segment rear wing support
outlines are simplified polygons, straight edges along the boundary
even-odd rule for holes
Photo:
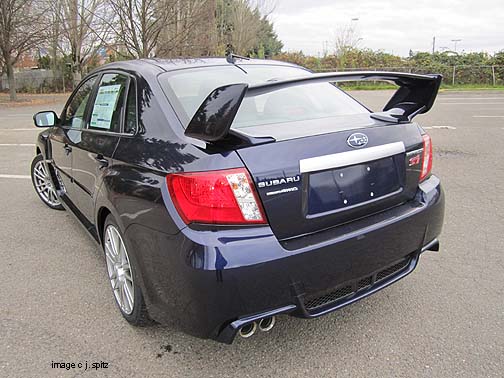
[[[442,75],[421,75],[406,73],[392,72],[362,71],[363,72],[320,73],[302,77],[270,82],[252,86],[245,84],[232,84],[215,89],[204,101],[191,120],[185,132],[187,136],[207,142],[216,142],[223,139],[228,135],[233,121],[244,98],[257,96],[279,90],[311,83],[330,83],[354,81],[389,81],[395,83],[399,88],[385,106],[382,112],[371,113],[371,117],[388,122],[402,123],[409,122],[418,114],[426,113],[433,105],[442,80]]]

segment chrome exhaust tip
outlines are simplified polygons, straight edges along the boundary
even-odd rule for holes
[[[276,320],[275,316],[270,316],[272,317],[266,317],[260,320],[259,325],[259,329],[264,332],[268,332],[269,331],[274,327]]]
[[[239,335],[244,338],[248,338],[252,336],[256,331],[257,327],[257,323],[256,322],[252,322],[243,326],[239,329]]]

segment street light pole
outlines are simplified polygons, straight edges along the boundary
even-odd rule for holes
[[[450,41],[454,42],[454,51],[457,52],[457,43],[463,40],[461,39],[453,39]]]

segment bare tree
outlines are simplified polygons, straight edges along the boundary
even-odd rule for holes
[[[125,52],[127,56],[137,58],[146,58],[156,56],[171,56],[180,54],[187,51],[188,47],[201,44],[200,39],[207,40],[215,25],[207,25],[209,17],[213,20],[215,12],[215,1],[209,0],[107,0],[115,16],[114,20],[109,23],[109,28],[114,32],[116,40],[115,50],[120,54]],[[206,26],[204,30],[200,30],[200,35],[194,31],[200,29],[202,25]]]
[[[145,58],[153,56],[159,39],[160,34],[165,26],[173,16],[171,9],[164,4],[164,1],[158,0],[108,0],[111,7],[116,17],[115,22],[110,25],[114,30],[118,41],[126,50],[128,55],[135,58]]]
[[[62,39],[60,42],[60,47],[62,51],[70,51],[72,58],[72,69],[74,78],[74,82],[79,82],[86,67],[91,60],[96,57],[98,51],[109,38],[111,31],[108,27],[108,20],[112,17],[111,12],[107,10],[104,0],[61,0],[53,1],[53,11],[57,16],[60,24]]]
[[[49,26],[47,39],[46,43],[50,53],[51,61],[51,65],[54,73],[57,69],[57,63],[58,53],[60,50],[60,45],[62,33],[62,29],[60,15],[62,11],[62,0],[49,0],[49,9],[52,10],[45,15],[47,21]]]
[[[263,17],[264,17],[268,18],[275,10],[277,6],[277,0],[248,0],[249,7],[252,9],[257,9]]]
[[[3,90],[3,81],[2,79],[4,75],[5,71],[5,63],[3,59],[3,55],[1,53],[0,56],[0,91]]]
[[[354,22],[350,22],[350,23],[340,27],[337,30],[335,38],[335,49],[334,53],[338,60],[339,67],[345,67],[347,63],[348,56],[351,51],[358,48],[361,40],[359,32]]]
[[[0,50],[5,68],[8,78],[10,97],[11,101],[17,101],[16,86],[14,72],[14,67],[20,57],[38,45],[43,40],[45,25],[39,21],[42,10],[37,2],[33,0],[1,0],[0,5]]]
[[[208,55],[215,50],[216,28],[215,20],[216,4],[215,0],[161,0],[166,8],[170,9],[172,16],[169,21],[165,25],[161,34],[159,44],[156,55],[165,57],[182,56],[189,56]]]
[[[260,25],[258,21],[260,18],[260,12],[257,7],[252,9],[251,8],[248,0],[235,0],[230,10],[229,17],[229,22],[231,25],[231,29],[229,43],[232,45],[233,51],[239,54],[246,54],[257,44]]]
[[[359,44],[362,39],[358,30],[354,23],[350,22],[352,23],[339,27],[336,33],[335,40],[335,55],[340,57],[345,55],[349,50],[357,48]]]

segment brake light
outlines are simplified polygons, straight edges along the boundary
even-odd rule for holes
[[[247,171],[243,168],[236,169],[191,173],[176,173],[167,175],[167,185],[172,199],[179,214],[187,225],[192,222],[215,224],[266,224],[266,219],[252,181]]]
[[[422,163],[422,167],[419,180],[421,181],[425,179],[430,173],[432,168],[432,162],[433,158],[432,153],[432,142],[430,137],[428,134],[424,134],[423,137],[423,150]]]

